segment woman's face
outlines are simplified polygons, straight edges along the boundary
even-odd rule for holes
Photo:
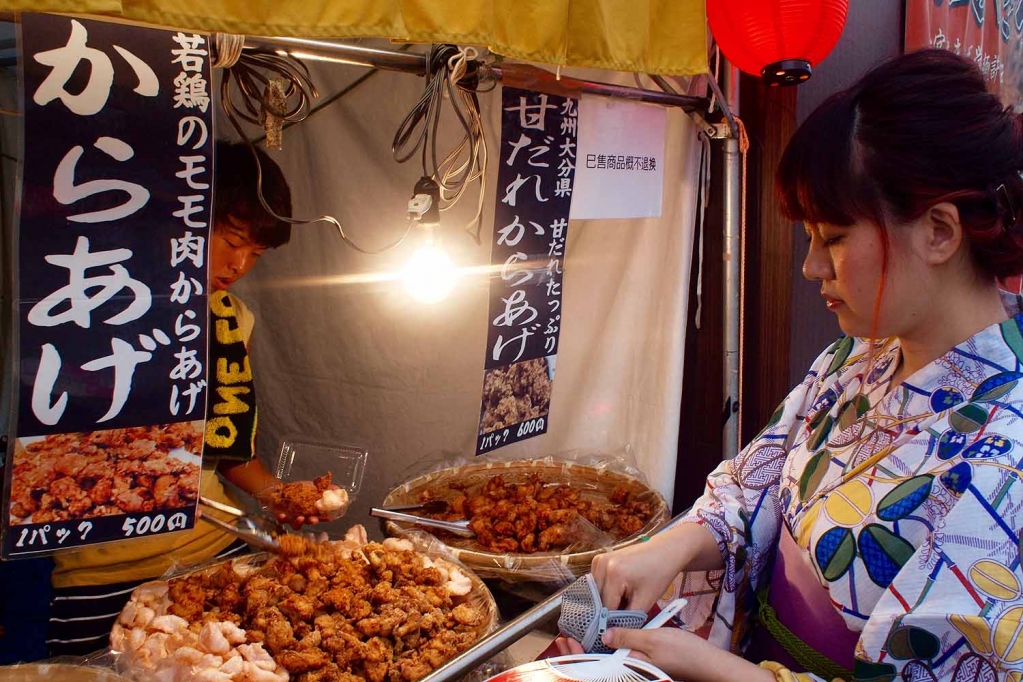
[[[849,336],[868,337],[873,332],[879,338],[901,335],[919,320],[925,307],[930,279],[933,275],[920,259],[914,257],[911,241],[912,225],[889,229],[888,267],[877,325],[874,330],[875,307],[881,282],[884,251],[880,228],[864,220],[849,226],[838,226],[827,224],[806,224],[806,231],[810,241],[809,252],[803,264],[803,273],[806,279],[821,282],[821,294],[828,309],[837,315],[840,328]]]

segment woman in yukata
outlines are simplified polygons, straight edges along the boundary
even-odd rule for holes
[[[710,475],[705,493],[682,522],[649,541],[594,559],[592,571],[607,607],[649,609],[681,571],[721,571],[708,640],[680,629],[610,630],[604,639],[612,647],[631,647],[673,676],[688,682],[734,680],[1023,681],[1023,319],[1017,298],[1001,294],[995,280],[1023,272],[1023,121],[988,93],[977,65],[945,51],[926,50],[888,61],[818,108],[793,136],[778,169],[778,188],[787,217],[804,222],[810,246],[802,273],[820,284],[825,303],[847,335],[824,351],[753,442]],[[561,639],[560,651],[580,651],[577,643]]]

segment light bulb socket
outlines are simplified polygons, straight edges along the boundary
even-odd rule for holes
[[[416,221],[424,225],[439,225],[440,221],[439,203],[440,199],[439,185],[431,178],[424,176],[414,186],[413,193],[408,206],[408,216],[410,220]]]
[[[812,68],[810,62],[804,59],[785,59],[767,65],[761,70],[762,82],[766,85],[774,87],[796,85],[803,83],[812,76]]]

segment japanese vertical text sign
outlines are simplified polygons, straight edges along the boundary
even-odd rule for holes
[[[488,335],[477,455],[530,437],[546,433],[561,321],[563,265],[575,173],[578,115],[577,100],[505,87],[502,96],[502,127],[498,190],[491,261],[494,272],[491,276]]]
[[[211,217],[213,128],[208,41],[204,36],[56,16],[24,14],[21,23],[24,117],[23,185],[18,240],[18,411],[10,461],[3,553],[12,557],[192,528],[195,521],[206,403],[207,239]]]

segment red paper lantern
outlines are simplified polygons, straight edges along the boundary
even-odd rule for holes
[[[802,82],[809,78],[813,68],[831,52],[842,33],[848,12],[849,0],[707,0],[707,15],[712,33],[722,52],[733,65],[744,72],[761,76],[768,85],[790,85]]]

